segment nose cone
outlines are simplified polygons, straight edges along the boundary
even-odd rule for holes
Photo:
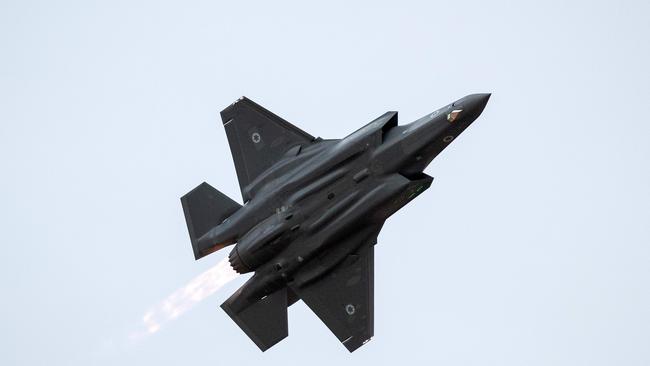
[[[468,96],[474,104],[477,107],[484,108],[488,101],[491,95],[491,93],[481,93],[477,94],[473,94],[469,96]]]
[[[478,94],[473,94],[468,97],[470,98],[474,108],[480,109],[481,113],[484,108],[489,100],[491,93],[482,93]]]
[[[453,104],[454,108],[458,107],[463,109],[467,114],[467,118],[470,123],[474,121],[481,114],[485,107],[491,95],[490,93],[481,93],[477,94],[472,94],[465,97],[461,99]]]

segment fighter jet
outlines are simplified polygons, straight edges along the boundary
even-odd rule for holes
[[[482,113],[491,94],[472,94],[449,104],[409,124],[399,125],[397,112],[388,112],[342,139],[326,139],[316,138],[246,98],[241,98],[220,113],[229,143],[242,195],[243,206],[204,182],[181,198],[194,255],[196,260],[220,249],[233,245],[228,257],[232,268],[239,273],[255,274],[220,306],[263,352],[288,336],[287,307],[301,299],[318,316],[351,353],[370,340],[374,331],[373,296],[374,246],[386,219],[430,187],[433,178],[423,172],[427,165]]]

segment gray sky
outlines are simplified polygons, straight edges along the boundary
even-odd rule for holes
[[[650,71],[650,6],[647,1],[476,1],[357,3],[330,1],[318,6],[304,2],[128,1],[1,1],[0,6],[0,227],[2,233],[0,359],[2,365],[187,365],[263,364],[356,365],[426,361],[441,365],[650,365]],[[302,302],[290,308],[290,337],[262,354],[218,306],[246,279],[240,277],[149,338],[132,345],[126,338],[140,324],[144,311],[223,258],[227,250],[194,262],[178,197],[205,180],[239,201],[235,171],[218,112],[243,94],[316,136],[340,138],[388,110],[398,110],[403,124],[474,91],[494,93],[482,117],[432,163],[426,172],[437,178],[430,190],[386,222],[376,249],[375,339],[351,355]]]

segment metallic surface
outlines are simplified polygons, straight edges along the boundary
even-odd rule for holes
[[[351,352],[367,342],[373,335],[373,253],[378,234],[386,219],[429,187],[433,179],[422,172],[427,165],[482,113],[490,94],[472,94],[437,110],[409,124],[397,126],[397,112],[388,112],[343,139],[329,140],[315,138],[246,98],[242,98],[221,112],[245,205],[240,205],[204,182],[181,199],[196,260],[229,245],[235,245],[228,256],[231,266],[239,273],[255,272],[253,276],[221,306],[262,351],[288,336],[287,307],[299,299],[303,300]]]

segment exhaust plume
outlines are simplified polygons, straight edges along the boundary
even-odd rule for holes
[[[158,304],[148,310],[143,316],[142,321],[143,330],[133,333],[129,338],[133,341],[145,338],[147,336],[156,333],[163,326],[170,321],[178,317],[206,298],[214,293],[239,275],[231,268],[227,256],[214,266],[193,279],[183,287],[175,291]]]

